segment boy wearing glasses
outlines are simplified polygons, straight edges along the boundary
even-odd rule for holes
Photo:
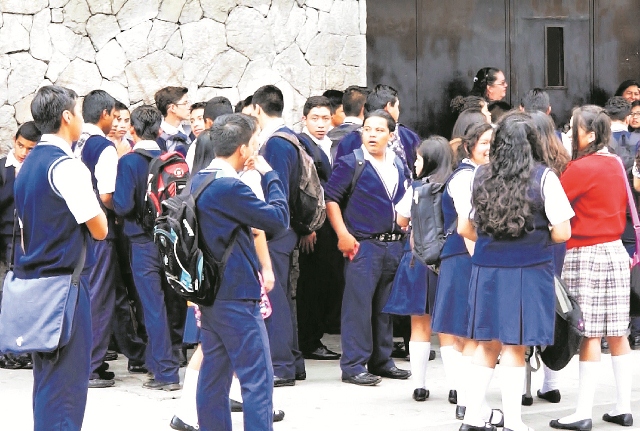
[[[157,140],[158,145],[163,153],[170,151],[176,151],[186,156],[188,148],[191,143],[191,139],[183,128],[182,123],[190,118],[190,103],[187,94],[189,90],[185,87],[173,87],[169,86],[161,89],[154,95],[156,106],[163,116],[163,120],[161,124],[161,133]]]

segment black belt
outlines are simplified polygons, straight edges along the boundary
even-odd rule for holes
[[[378,241],[385,242],[389,242],[400,241],[404,239],[405,239],[407,234],[403,233],[382,233],[384,234],[375,235],[369,238],[370,239],[374,239]]]

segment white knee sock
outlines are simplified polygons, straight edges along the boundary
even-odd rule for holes
[[[514,431],[527,431],[528,427],[522,422],[521,413],[521,399],[522,393],[520,383],[525,379],[526,367],[500,366],[500,381],[502,400],[502,404],[504,416],[504,427]]]
[[[600,362],[579,361],[579,388],[578,401],[575,413],[569,416],[559,419],[559,422],[566,424],[586,419],[592,419],[592,410],[597,380],[600,369]]]
[[[469,381],[470,371],[471,366],[473,357],[461,355],[459,362],[460,364],[457,374],[458,380],[455,388],[457,392],[457,405],[462,406],[466,406],[467,400],[468,385]]]
[[[633,370],[632,369],[632,359],[630,354],[624,354],[626,355],[612,356],[612,364],[617,393],[617,400],[615,408],[609,413],[612,416],[628,413],[631,413],[630,399],[631,395]]]
[[[559,389],[559,383],[560,371],[556,371],[552,370],[543,364],[544,374],[544,378],[542,387],[540,392],[544,393]]]
[[[444,367],[447,386],[450,390],[455,389],[456,385],[456,373],[458,373],[460,368],[459,364],[462,354],[454,349],[453,346],[444,346],[440,348],[442,360]]]
[[[242,398],[240,382],[239,381],[235,374],[234,373],[232,380],[232,382],[230,388],[230,393],[229,398],[239,402],[242,402]]]
[[[198,423],[196,400],[196,396],[199,374],[199,370],[195,370],[187,367],[185,373],[179,410],[177,415],[181,420],[187,424],[195,427]]]
[[[428,364],[431,346],[431,342],[424,342],[410,341],[409,344],[410,362],[411,366],[412,380],[414,380],[416,388],[421,388],[426,389],[426,372]]]
[[[484,426],[485,422],[483,418],[482,406],[488,386],[493,375],[494,369],[474,364],[471,364],[469,368],[469,376],[466,395],[466,408],[465,417],[463,421],[464,424],[475,426]]]

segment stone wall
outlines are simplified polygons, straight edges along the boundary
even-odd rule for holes
[[[289,125],[299,121],[304,100],[329,88],[344,89],[347,85],[366,85],[366,0],[0,0],[0,143],[7,145],[19,124],[31,119],[30,103],[37,88],[54,83],[72,88],[81,96],[96,88],[102,88],[126,104],[153,103],[153,94],[164,85],[180,85],[190,88],[190,101],[204,101],[216,95],[227,96],[234,104],[265,84],[276,84],[285,94],[285,119]]]

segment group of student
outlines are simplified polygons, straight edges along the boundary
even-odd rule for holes
[[[128,372],[150,374],[144,388],[171,391],[183,388],[181,407],[169,424],[178,431],[231,429],[231,411],[243,410],[245,429],[268,429],[285,414],[273,408],[272,389],[306,379],[305,359],[339,360],[343,382],[365,386],[378,385],[383,378],[406,379],[413,375],[415,401],[428,399],[427,374],[432,332],[437,333],[456,417],[463,420],[460,430],[529,430],[521,419],[526,347],[553,344],[555,299],[554,274],[563,278],[585,314],[585,338],[580,354],[580,390],[576,414],[550,422],[555,429],[589,430],[602,337],[609,341],[619,401],[603,420],[629,426],[633,421],[630,408],[631,370],[629,351],[629,258],[636,244],[625,240],[627,174],[640,189],[640,175],[634,165],[640,119],[638,82],[626,81],[603,109],[592,105],[575,108],[568,132],[556,131],[547,94],[538,88],[526,94],[518,111],[504,108],[507,84],[503,71],[486,67],[476,74],[471,95],[451,103],[460,112],[450,140],[434,135],[422,141],[415,132],[398,123],[401,105],[395,88],[380,84],[371,89],[356,86],[308,98],[303,108],[303,132],[296,134],[283,122],[284,97],[274,85],[265,85],[234,107],[224,96],[191,105],[186,87],[165,87],[155,94],[155,106],[143,105],[131,111],[103,90],[91,91],[80,105],[74,91],[53,85],[40,88],[31,106],[34,121],[21,125],[5,163],[1,161],[0,218],[5,266],[14,258],[17,277],[32,278],[72,271],[84,241],[89,247],[71,340],[54,362],[47,355],[33,354],[35,429],[81,429],[88,388],[112,387],[116,381],[105,360],[111,340],[129,360]],[[217,261],[230,250],[217,299],[212,306],[191,307],[167,284],[159,251],[142,219],[150,160],[171,151],[185,156],[191,175],[186,192],[193,191],[215,174],[196,202],[203,246]],[[445,184],[442,201],[446,237],[438,268],[421,264],[411,254],[411,209],[415,186],[427,181]],[[302,171],[299,150],[311,156],[324,191],[327,219],[318,231],[301,233],[291,228],[291,204],[297,195]],[[393,314],[411,316],[409,348],[411,371],[398,368],[393,361]],[[484,397],[499,355],[503,410],[490,408]],[[190,359],[182,387],[177,370],[187,362],[183,342],[193,328],[184,322],[197,319],[197,350]],[[559,403],[558,374],[545,368],[545,383],[538,397]],[[341,354],[330,350],[320,341],[325,333],[341,331]],[[272,312],[264,319],[260,305],[265,292]],[[5,362],[25,366],[30,359],[5,356]]]

